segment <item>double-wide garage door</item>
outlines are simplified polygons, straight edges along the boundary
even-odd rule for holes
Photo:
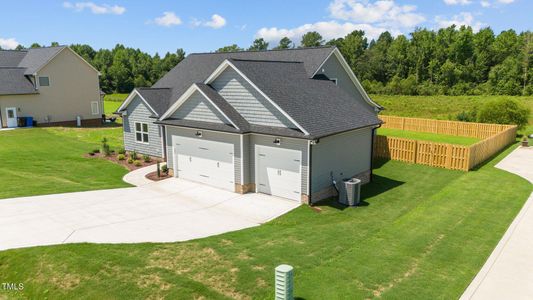
[[[301,195],[301,152],[299,151],[281,148],[256,145],[256,169],[257,191],[260,192],[294,200],[300,201]]]
[[[177,136],[173,136],[174,152],[174,170],[177,170],[177,177],[207,184],[232,191],[234,191],[234,144],[228,143],[183,137]]]

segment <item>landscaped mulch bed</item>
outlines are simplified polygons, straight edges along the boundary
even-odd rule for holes
[[[129,154],[126,155],[126,159],[124,160],[120,160],[117,158],[119,154],[113,153],[109,156],[106,156],[101,153],[94,153],[90,154],[86,154],[85,157],[92,158],[100,158],[108,160],[112,162],[123,166],[127,169],[131,171],[151,165],[156,164],[159,158],[157,158],[151,157],[151,158],[150,162],[146,162],[141,158],[143,157],[139,157],[139,161],[141,162],[141,165],[139,166],[134,165],[133,163],[129,164],[127,161],[128,157],[129,159]]]
[[[166,174],[165,174],[162,172],[160,172],[160,177],[157,176],[157,171],[152,172],[145,175],[146,178],[153,181],[159,181],[173,177],[173,175],[172,170],[168,170],[170,171]]]

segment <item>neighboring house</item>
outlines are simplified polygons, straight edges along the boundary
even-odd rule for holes
[[[99,72],[72,50],[64,45],[58,47],[36,48],[18,51],[12,50],[0,50],[0,127],[17,127],[17,117],[32,117],[40,125],[76,125],[78,118],[83,126],[95,126],[101,124],[102,106],[99,83]]]
[[[381,123],[376,114],[382,108],[372,101],[365,92],[337,48],[331,47],[246,52],[191,54],[169,72],[152,87],[135,89],[118,109],[123,116],[125,150],[163,157],[174,171],[175,176],[204,183],[239,193],[259,192],[309,203],[335,195],[331,179],[340,180],[347,177],[357,177],[366,182],[370,181],[373,132]]]

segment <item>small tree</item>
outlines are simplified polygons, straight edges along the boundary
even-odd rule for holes
[[[315,31],[311,31],[313,32],[308,32],[302,36],[301,45],[301,47],[317,47],[323,45],[325,41],[324,41],[322,36],[317,32]]]
[[[488,102],[483,106],[479,112],[478,118],[478,122],[486,123],[509,124],[513,124],[517,125],[519,129],[524,128],[528,123],[528,117],[530,113],[530,109],[526,107],[517,101],[508,98],[504,98],[504,99]]]
[[[273,49],[286,49],[293,48],[294,46],[292,41],[287,37],[283,37],[279,42],[278,46],[277,46]]]
[[[268,41],[267,43],[263,38],[257,38],[259,39],[255,39],[252,44],[249,48],[248,50],[252,51],[256,51],[267,50],[269,45]]]
[[[106,156],[110,156],[111,152],[109,144],[107,142],[107,138],[104,137],[101,142],[101,152]]]

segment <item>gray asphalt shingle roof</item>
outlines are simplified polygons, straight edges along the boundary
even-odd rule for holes
[[[58,53],[67,46],[60,46],[56,47],[34,48],[17,51],[18,50],[0,50],[0,95],[38,93],[35,89],[33,85],[26,76],[35,74],[34,73],[39,69],[46,64]]]
[[[0,95],[5,95],[28,94],[37,93],[33,85],[30,81],[24,74],[25,70],[24,68],[0,67]]]
[[[171,89],[167,88],[135,88],[141,95],[156,112],[159,117],[161,115],[169,108],[170,104]]]
[[[147,96],[146,100],[152,102],[160,101],[160,107],[169,107],[188,89],[194,84],[210,98],[239,129],[229,125],[183,120],[167,119],[157,123],[163,124],[241,133],[255,132],[274,135],[312,139],[381,123],[374,112],[355,101],[350,95],[326,78],[311,78],[319,67],[333,51],[335,47],[322,47],[273,51],[195,54],[190,55],[169,72],[154,85],[153,89],[166,89],[169,94]],[[249,124],[214,88],[202,83],[226,58],[309,134],[305,134],[298,130]],[[157,114],[162,115],[165,110],[160,110]]]
[[[232,63],[262,91],[284,111],[309,133],[311,138],[317,138],[349,130],[380,124],[381,122],[371,110],[355,101],[350,95],[330,80],[312,79],[308,75],[302,62],[281,62],[249,60],[230,59]]]

